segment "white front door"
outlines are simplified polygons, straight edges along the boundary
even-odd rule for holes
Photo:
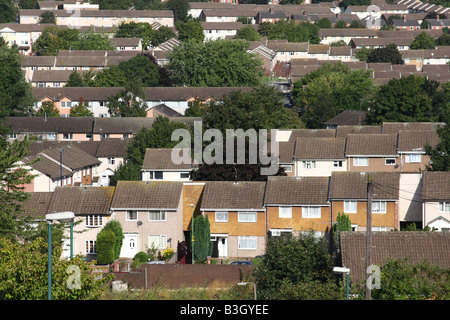
[[[227,251],[228,253],[227,246],[227,237],[217,237],[218,245],[218,253],[219,257],[226,257],[228,256]]]
[[[120,257],[127,258],[134,258],[134,257],[138,252],[138,234],[124,234],[124,239],[121,250]]]

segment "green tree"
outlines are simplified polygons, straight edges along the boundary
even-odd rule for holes
[[[410,46],[411,51],[412,50],[427,49],[434,49],[436,45],[434,39],[424,32],[421,33],[415,37]]]
[[[40,15],[40,18],[39,23],[42,24],[56,24],[56,18],[53,12],[51,11],[46,11]]]
[[[370,71],[360,69],[358,70],[352,70],[346,66],[340,63],[331,65],[332,64],[326,63],[316,70],[308,74],[301,79],[295,82],[292,91],[292,95],[294,102],[300,113],[303,121],[308,128],[323,128],[325,122],[345,110],[367,110],[368,106],[368,102],[375,89]]]
[[[249,41],[259,41],[261,38],[259,34],[255,28],[251,26],[245,26],[240,29],[237,32],[235,36],[235,39],[241,39]]]
[[[169,61],[167,69],[173,82],[178,86],[199,87],[248,86],[256,86],[262,83],[264,73],[261,60],[255,55],[247,52],[250,43],[243,41],[223,40],[221,39],[202,43],[191,41],[183,42],[175,48],[173,52],[168,55]]]
[[[190,6],[188,0],[168,0],[167,2],[167,6],[169,10],[172,10],[174,17],[175,20],[178,20],[185,21],[187,17]]]
[[[0,23],[9,23],[16,22],[18,15],[18,11],[15,5],[15,1],[13,0],[0,0]]]
[[[445,125],[438,128],[437,132],[440,138],[439,142],[433,149],[430,145],[425,146],[425,150],[427,155],[429,155],[432,162],[427,168],[428,170],[439,171],[450,171],[450,128],[449,124],[450,112],[448,108],[446,112],[446,118]],[[447,107],[449,103],[447,99]]]
[[[112,230],[104,229],[97,234],[96,242],[97,260],[97,264],[103,265],[110,264],[114,262],[116,237],[114,232]]]
[[[58,109],[57,109],[52,101],[44,101],[41,106],[38,110],[36,114],[36,116],[41,117],[59,117],[60,115],[60,113]]]
[[[94,79],[96,75],[94,71],[90,70],[88,71],[83,71],[82,73],[75,71],[72,72],[69,76],[68,82],[66,83],[65,87],[89,87],[94,86]]]
[[[450,297],[449,291],[450,285],[450,270],[432,264],[425,260],[416,263],[412,263],[409,258],[400,258],[398,259],[388,258],[380,268],[381,274],[381,284],[380,289],[372,290],[371,296],[373,300],[448,300]],[[354,292],[360,297],[364,297],[363,288]]]
[[[145,154],[147,148],[173,148],[179,143],[171,140],[172,132],[177,129],[189,129],[185,124],[178,122],[170,121],[169,118],[162,116],[158,116],[155,120],[151,128],[141,128],[130,142],[127,151],[127,162],[141,166],[143,162]]]
[[[363,47],[361,49],[357,50],[355,54],[355,58],[359,61],[365,61],[367,62],[369,56],[374,49]]]
[[[18,5],[20,10],[21,9],[36,9],[37,7],[37,0],[19,0]]]
[[[117,66],[113,65],[97,73],[94,79],[93,86],[96,87],[122,87],[127,83],[127,79],[123,70]]]
[[[32,107],[35,100],[32,95],[30,84],[26,81],[24,73],[22,69],[22,60],[23,58],[20,54],[17,46],[13,45],[10,49],[1,36],[0,38],[0,82],[1,86],[0,95],[0,117],[9,116],[27,116],[32,114]]]
[[[158,69],[153,60],[147,55],[139,54],[128,60],[120,62],[118,66],[123,72],[127,81],[140,81],[144,87],[151,87],[158,86],[159,82],[159,74]]]
[[[213,247],[213,242],[211,241],[210,230],[210,223],[208,217],[204,217],[201,215],[199,215],[193,219],[193,230],[194,230],[193,234],[194,238],[193,245],[193,257],[194,261],[198,261],[203,262],[207,260],[207,257],[212,255]]]
[[[402,55],[398,50],[396,45],[394,44],[388,44],[387,46],[382,48],[378,48],[371,50],[367,57],[367,62],[370,63],[377,63],[384,62],[382,63],[400,64],[404,64],[404,59],[403,61]]]
[[[99,9],[102,10],[129,10],[132,5],[132,0],[92,0],[91,3],[99,4]]]
[[[46,300],[48,292],[47,288],[48,278],[47,265],[48,255],[47,253],[48,247],[41,237],[30,243],[16,243],[6,239],[0,239],[0,296],[5,300]],[[98,275],[92,267],[93,263],[85,262],[79,255],[70,260],[60,259],[61,253],[61,246],[57,246],[53,248],[52,271],[52,299],[57,300],[94,300],[99,298],[105,288],[106,283],[111,280],[111,276],[104,275],[101,280],[97,279]],[[74,283],[70,281],[70,277],[74,275],[74,267],[79,269],[80,280],[79,282],[80,288],[76,287]]]
[[[349,215],[344,213],[338,212],[338,214],[336,218],[336,222],[333,225],[333,240],[334,250],[335,250],[340,247],[339,246],[339,233],[343,231],[352,231],[351,222]]]
[[[297,236],[290,235],[270,238],[267,243],[265,253],[261,261],[255,268],[254,274],[256,279],[258,291],[258,297],[261,299],[292,299],[291,293],[299,290],[299,288],[309,284],[313,284],[318,288],[324,289],[328,292],[325,296],[338,298],[339,294],[339,288],[335,285],[331,285],[330,282],[333,278],[331,258],[328,252],[327,244],[325,238],[315,238],[313,231],[305,233],[301,233]]]
[[[152,31],[152,28],[150,24],[145,22],[131,22],[127,23],[123,22],[117,27],[117,29],[114,35],[115,38],[142,38],[144,33],[150,31]]]
[[[102,230],[110,230],[114,233],[115,237],[114,250],[114,259],[118,259],[119,258],[123,242],[123,230],[121,225],[119,221],[115,220],[110,220],[112,221],[108,221]]]
[[[340,20],[336,22],[334,27],[337,28],[347,28],[347,24],[344,20]]]
[[[385,85],[380,86],[374,97],[374,101],[368,114],[368,121],[371,123],[381,123],[385,121],[407,122],[422,121],[435,121],[438,116],[433,114],[432,105],[432,99],[426,89],[428,80],[424,77],[411,75],[400,79],[392,79]]]
[[[328,18],[324,17],[324,18],[319,19],[316,24],[318,24],[316,25],[320,27],[318,28],[330,28],[332,27],[331,22]]]
[[[203,118],[203,123],[206,128],[213,128],[218,129],[225,134],[227,129],[241,129],[245,131],[252,128],[256,130],[263,129],[298,128],[302,128],[303,124],[299,118],[295,110],[284,107],[281,97],[276,88],[269,86],[259,86],[250,91],[233,91],[226,95],[219,101],[211,101],[207,106]]]
[[[115,50],[115,47],[110,39],[107,34],[98,33],[90,31],[80,32],[78,39],[70,43],[70,48],[74,50]]]
[[[200,21],[190,19],[185,22],[181,21],[183,20],[178,20],[175,22],[175,26],[178,31],[178,39],[181,41],[185,42],[191,40],[193,40],[199,43],[203,42],[205,37],[202,26]]]
[[[110,181],[110,185],[112,186],[116,186],[118,181],[137,181],[141,180],[141,166],[134,164],[130,162],[124,162],[126,163],[121,163],[116,169],[113,176],[111,176]]]
[[[350,23],[349,28],[365,28],[365,27],[361,21],[359,20],[354,20]]]
[[[120,91],[114,96],[108,97],[107,106],[108,104],[109,113],[114,117],[146,117],[147,111],[146,99],[141,83],[137,81],[126,82],[124,89]]]
[[[142,38],[142,44],[144,48],[155,47],[166,41],[175,37],[176,37],[176,35],[172,30],[171,28],[165,26],[161,26],[161,27],[155,30],[148,31],[143,33]]]
[[[80,99],[77,105],[76,105],[70,109],[70,117],[93,117],[94,115],[90,110],[89,103],[82,98],[80,98]]]

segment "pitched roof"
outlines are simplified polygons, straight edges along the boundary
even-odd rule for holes
[[[373,199],[390,200],[399,199],[399,181],[400,173],[394,172],[332,172],[330,184],[330,199],[367,199],[367,184],[369,175],[371,175],[373,180]]]
[[[343,137],[336,138],[297,138],[295,148],[295,153],[294,155],[295,159],[308,160],[345,159],[345,149],[346,139]]]
[[[60,164],[45,157],[41,155],[37,155],[33,156],[28,156],[21,160],[35,170],[49,177],[50,179],[55,180],[60,179],[62,173],[62,177],[69,177],[73,175],[73,172],[69,170],[65,167],[61,167]]]
[[[111,206],[112,209],[170,209],[175,210],[178,208],[182,190],[183,184],[182,182],[171,182],[161,181],[155,182],[133,181],[119,181],[116,187]]]
[[[90,117],[48,117],[46,120],[42,117],[7,117],[6,121],[16,133],[23,133],[27,132],[34,133],[88,133],[92,132],[93,125],[96,118]]]
[[[102,163],[96,158],[83,151],[77,147],[73,145],[69,145],[63,148],[62,154],[61,158],[63,166],[66,166],[72,170],[75,171],[86,167],[98,165]],[[59,164],[60,160],[60,154],[58,148],[49,148],[42,151],[41,154],[46,156],[54,160]]]
[[[382,127],[382,133],[390,134],[394,134],[399,133],[400,130],[436,130],[439,126],[444,125],[444,123],[424,122],[383,122]]]
[[[30,192],[30,198],[26,201],[21,204],[22,209],[23,211],[23,215],[30,216],[36,219],[44,219],[46,214],[48,213],[48,209],[54,192]]]
[[[398,137],[398,152],[407,151],[424,151],[424,146],[427,144],[434,148],[438,144],[440,140],[439,136],[436,131],[430,130],[400,130]]]
[[[345,137],[349,134],[380,134],[381,132],[381,126],[347,126],[343,125],[345,126],[338,126],[336,129],[336,137]]]
[[[266,183],[261,181],[240,181],[236,183],[232,181],[207,181],[205,184],[201,205],[201,210],[216,209],[245,209],[262,210],[263,208],[264,194]]]
[[[67,211],[71,211],[78,215],[100,214],[109,215],[110,206],[114,192],[115,187],[74,187],[66,186],[64,187],[57,187],[54,192],[51,203],[48,210],[49,213]]]
[[[346,156],[357,156],[361,155],[368,156],[396,156],[397,140],[397,134],[347,134],[347,141]]]
[[[182,163],[177,165],[172,159],[172,151],[177,152],[176,154],[181,151],[181,149],[163,148],[147,148],[145,154],[142,167],[143,170],[191,170],[192,168],[191,163],[187,164]]]
[[[389,259],[409,258],[410,263],[417,263],[423,260],[427,260],[430,264],[437,265],[445,269],[450,268],[450,233],[446,232],[429,232],[413,231],[411,232],[404,231],[400,232],[373,232],[372,237],[372,264],[382,265]],[[342,258],[342,264],[351,269],[350,277],[354,283],[361,283],[365,278],[365,265],[364,260],[366,256],[366,236],[365,232],[340,232],[340,243]]]
[[[301,205],[309,204],[316,205],[320,204],[325,205],[329,204],[328,201],[329,177],[276,177],[272,176],[268,177],[265,198],[265,204],[280,204]]]
[[[366,121],[367,111],[351,110],[345,110],[336,116],[325,122],[326,125],[334,125],[338,126],[343,125],[362,125],[366,123]]]
[[[423,171],[422,192],[422,200],[450,200],[450,172],[448,171],[443,172],[435,171]]]

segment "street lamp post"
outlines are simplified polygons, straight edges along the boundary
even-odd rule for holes
[[[237,285],[240,286],[245,286],[249,284],[252,284],[253,285],[254,293],[254,300],[257,300],[256,284],[255,282],[238,282]]]
[[[346,300],[349,300],[349,276],[350,270],[349,268],[341,267],[334,267],[333,270],[333,272],[337,273],[341,273],[346,275]]]
[[[191,208],[191,242],[190,240],[191,246],[191,263],[194,264],[194,229],[194,215],[193,204],[190,204]]]
[[[73,212],[60,212],[58,213],[46,214],[46,220],[48,224],[48,300],[52,300],[52,293],[51,289],[52,281],[52,225],[55,221],[59,221],[61,223],[66,223],[71,222],[71,232],[70,236],[71,240],[71,259],[72,257],[73,248],[72,244],[73,234],[72,235],[73,229],[73,221],[75,217]]]
[[[60,186],[64,185],[63,184],[62,177],[62,154],[64,150],[64,148],[58,148],[58,151],[60,155]]]

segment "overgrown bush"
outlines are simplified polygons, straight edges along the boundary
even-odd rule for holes
[[[97,236],[96,246],[97,254],[97,260],[98,264],[103,265],[110,264],[114,262],[115,258],[115,247],[116,237],[113,231],[103,229]]]

